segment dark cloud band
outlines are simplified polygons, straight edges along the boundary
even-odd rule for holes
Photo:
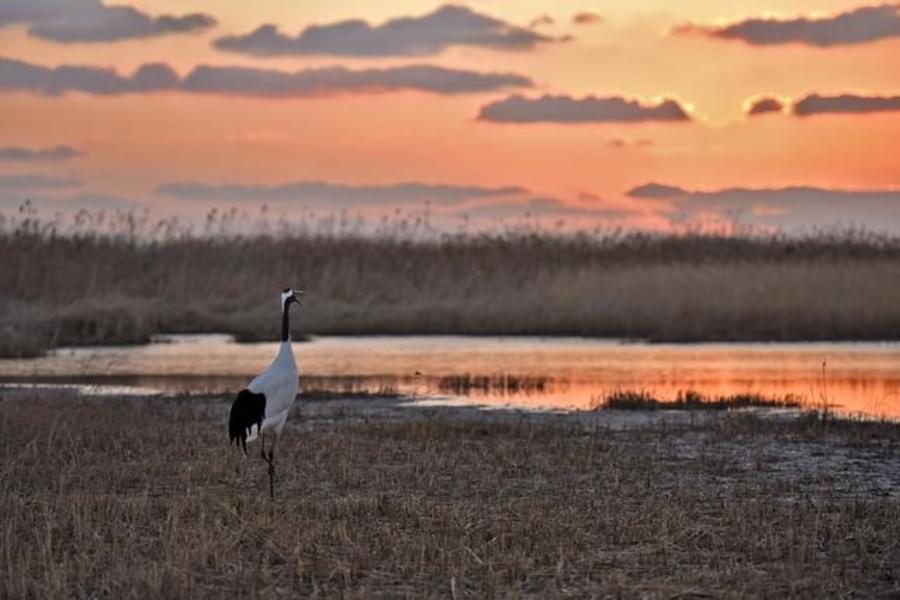
[[[778,98],[772,97],[761,97],[751,100],[746,111],[748,115],[753,116],[781,112],[784,110],[784,104]]]
[[[39,174],[19,174],[17,175],[0,175],[0,191],[5,192],[21,192],[26,193],[31,191],[63,188],[81,185],[79,181],[73,178]]]
[[[826,95],[809,94],[789,104],[792,114],[798,117],[806,117],[824,114],[859,114],[900,111],[900,96],[867,96],[852,94]],[[784,111],[785,103],[777,97],[763,96],[750,101],[746,111],[748,115],[753,116]]]
[[[900,96],[864,96],[849,94],[830,96],[824,96],[816,94],[812,94],[804,97],[794,103],[793,108],[794,114],[801,117],[829,113],[867,113],[900,111]]]
[[[69,146],[59,145],[51,148],[35,149],[13,146],[0,147],[0,161],[21,162],[39,162],[44,161],[49,162],[62,161],[85,155],[84,153]]]
[[[130,76],[123,76],[114,71],[95,67],[67,66],[49,68],[18,61],[0,58],[0,91],[27,91],[49,95],[58,95],[70,92],[81,92],[98,95],[116,95],[132,93],[174,91],[240,96],[286,98],[348,93],[412,90],[443,94],[470,93],[529,87],[533,84],[527,77],[510,73],[486,73],[424,65],[418,65],[378,69],[353,70],[341,67],[314,69],[291,72],[244,67],[198,66],[183,79],[170,67],[160,63],[143,65]]]
[[[274,25],[266,24],[247,34],[221,37],[214,42],[215,47],[224,50],[258,56],[299,55],[320,55],[374,57],[383,56],[419,56],[435,54],[451,46],[485,47],[512,50],[529,49],[542,42],[549,42],[554,40],[528,29],[515,26],[495,18],[475,12],[467,7],[455,5],[446,5],[425,16],[397,18],[375,27],[362,20],[349,20],[326,25],[311,25],[295,36],[285,35]]]
[[[120,40],[153,37],[168,34],[193,32],[208,29],[217,23],[210,15],[195,13],[180,16],[166,15],[152,17],[130,6],[108,6],[99,0],[1,0],[0,5],[0,27],[15,24],[27,24],[30,36],[65,43],[88,42],[112,42]]]
[[[515,186],[491,187],[410,182],[382,185],[353,185],[329,182],[302,181],[276,185],[219,184],[199,182],[180,182],[164,183],[157,188],[156,193],[188,202],[235,204],[251,203],[276,205],[282,210],[297,209],[330,211],[371,209],[377,211],[421,208],[426,202],[430,203],[436,215],[453,216],[481,221],[528,218],[557,220],[570,218],[610,220],[625,217],[626,213],[605,205],[593,196],[590,203],[573,204],[551,197],[537,196],[525,188]]]
[[[628,190],[627,195],[634,198],[664,200],[672,204],[668,214],[684,219],[710,218],[745,224],[792,229],[807,229],[812,227],[861,226],[875,230],[900,229],[900,190],[848,190],[798,186],[778,188],[727,188],[709,191],[695,191],[657,183],[650,183]]]
[[[472,186],[463,186],[406,182],[389,185],[358,186],[314,181],[304,181],[272,186],[262,185],[214,184],[195,182],[177,182],[161,184],[156,193],[185,200],[236,202],[287,202],[327,207],[354,206],[381,206],[387,204],[419,204],[429,200],[438,205],[454,205],[470,199],[517,196],[526,192],[522,187],[500,187],[496,188]]]
[[[692,25],[681,26],[675,29],[675,34],[701,34],[722,39],[737,39],[753,45],[761,46],[796,43],[822,47],[868,43],[887,38],[900,37],[900,4],[885,4],[883,5],[862,7],[832,16],[820,18],[769,19],[753,18],[722,27],[711,27]]]
[[[601,98],[589,96],[579,100],[568,96],[547,96],[531,99],[517,94],[504,100],[491,103],[481,108],[479,119],[486,121],[509,123],[577,123],[600,122],[687,121],[691,118],[676,100],[665,100],[655,105],[643,104],[639,101],[615,96]]]
[[[590,25],[602,23],[604,19],[601,15],[594,12],[586,11],[575,14],[572,19],[572,22],[577,25]]]

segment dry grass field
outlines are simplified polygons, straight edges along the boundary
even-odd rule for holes
[[[0,356],[33,356],[55,346],[142,342],[154,333],[227,332],[246,340],[275,338],[279,332],[273,291],[300,282],[309,292],[296,330],[317,334],[438,333],[614,336],[662,341],[747,340],[900,339],[900,240],[856,232],[800,238],[597,233],[564,235],[514,230],[492,234],[424,237],[395,232],[366,237],[350,232],[292,231],[240,235],[216,230],[208,235],[142,230],[132,223],[102,234],[90,229],[64,230],[26,219],[0,228]]]
[[[370,399],[298,403],[279,448],[280,479],[274,503],[268,499],[265,467],[255,454],[244,460],[226,444],[227,399],[100,399],[36,390],[5,390],[0,397],[0,596],[13,598],[288,597],[304,594],[334,597],[510,597],[539,596],[677,598],[696,597],[896,597],[900,592],[900,431],[896,425],[803,418],[773,418],[740,413],[679,411],[680,419],[621,420],[635,411],[600,411],[566,416],[407,408]]]

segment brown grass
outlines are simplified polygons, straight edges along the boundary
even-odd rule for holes
[[[621,234],[559,236],[545,233],[510,232],[486,236],[436,237],[417,241],[401,235],[375,237],[289,232],[278,235],[200,237],[170,232],[152,242],[135,234],[59,233],[49,227],[21,225],[0,230],[0,356],[33,355],[59,345],[145,342],[153,333],[228,332],[243,340],[276,338],[279,328],[275,294],[286,284],[302,283],[308,291],[295,330],[315,334],[435,333],[581,335],[672,340],[900,339],[900,241],[851,232],[841,236],[820,235],[805,239]]]
[[[866,492],[876,477],[840,469],[897,465],[898,435],[846,445],[804,421],[771,425],[750,417],[725,418],[705,427],[658,427],[622,432],[545,425],[533,420],[475,421],[431,415],[398,421],[341,421],[286,432],[279,446],[280,483],[274,505],[267,498],[263,464],[255,455],[244,461],[227,447],[224,421],[229,405],[198,400],[137,402],[36,396],[0,399],[0,573],[0,596],[20,598],[81,597],[221,597],[318,595],[412,597],[604,596],[621,597],[896,596],[900,591],[900,501]],[[803,462],[825,456],[847,459],[830,467]],[[300,405],[291,420],[303,421]]]

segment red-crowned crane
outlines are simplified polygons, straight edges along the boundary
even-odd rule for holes
[[[261,457],[267,462],[270,481],[270,496],[274,499],[274,487],[276,476],[274,457],[276,442],[285,424],[288,413],[297,396],[299,388],[299,373],[291,343],[290,320],[290,308],[293,303],[301,304],[302,291],[285,288],[281,295],[282,324],[281,343],[277,354],[270,366],[250,382],[246,388],[240,391],[231,408],[229,423],[229,434],[231,442],[241,447],[246,455],[246,443],[261,437]],[[268,433],[272,439],[270,450],[267,455],[264,438]]]

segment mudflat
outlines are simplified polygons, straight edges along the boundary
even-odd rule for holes
[[[403,398],[335,398],[297,403],[280,443],[276,501],[268,499],[266,467],[253,448],[246,458],[227,444],[226,424],[229,398],[95,398],[64,391],[4,388],[0,397],[0,505],[5,525],[0,531],[1,594],[8,597],[294,595],[462,597],[574,595],[671,596],[897,595],[900,581],[900,425],[842,420],[794,411],[618,411],[547,413],[416,405]]]

